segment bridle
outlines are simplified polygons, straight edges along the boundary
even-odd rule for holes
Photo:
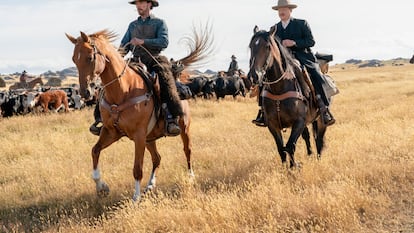
[[[265,40],[270,51],[268,52],[267,57],[263,65],[264,66],[260,68],[260,75],[257,75],[260,77],[262,84],[267,85],[277,84],[279,82],[284,79],[291,79],[295,77],[295,75],[292,66],[289,65],[284,68],[281,65],[281,70],[283,71],[282,75],[277,79],[273,81],[267,81],[266,75],[266,71],[270,69],[273,64],[276,57],[276,53],[275,49],[272,45],[271,41],[269,41]],[[252,70],[255,59],[255,57],[254,56],[253,61],[250,65],[250,70],[251,68]],[[257,43],[261,38],[259,37],[256,42]],[[269,35],[269,40],[271,40],[270,36],[272,36],[273,35]],[[257,73],[256,69],[255,72]]]
[[[95,73],[97,57],[99,56],[105,60],[105,62],[111,63],[110,62],[110,60],[99,50],[97,46],[94,42],[94,40],[91,40],[90,45],[92,46],[93,52],[93,56],[91,61],[93,65],[93,69]],[[126,71],[126,69],[129,64],[131,60],[131,58],[128,58],[127,63],[126,61],[123,69],[119,75],[114,79],[107,83],[102,87],[103,89],[107,87],[115,82],[120,80],[122,78]],[[135,45],[133,49],[134,51],[135,49]]]

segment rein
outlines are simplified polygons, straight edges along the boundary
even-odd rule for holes
[[[102,87],[103,89],[117,81],[118,81],[122,78],[125,73],[126,69],[130,62],[132,58],[130,57],[125,64],[123,69],[119,75],[114,79],[109,82]],[[94,54],[97,53],[99,55],[103,56],[107,62],[110,62],[106,57],[97,50],[96,45],[91,43],[91,44],[96,52],[94,52]],[[136,47],[134,45],[132,53],[133,52],[134,52]]]

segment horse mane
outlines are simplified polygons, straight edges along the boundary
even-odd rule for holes
[[[190,51],[189,55],[177,61],[187,67],[191,66],[193,67],[205,65],[208,61],[206,60],[214,51],[213,45],[212,29],[207,22],[207,24],[204,29],[200,29],[198,30],[194,25],[192,30],[193,34],[192,36],[188,35],[183,38],[182,41],[185,41]]]
[[[89,37],[96,39],[102,38],[102,39],[106,40],[111,43],[113,43],[117,37],[118,36],[115,32],[108,30],[110,29],[105,29],[100,31],[99,31],[89,35]]]
[[[292,55],[282,44],[279,37],[275,36],[270,36],[270,42],[272,46],[277,46],[280,52],[282,59],[283,64],[283,68],[286,70],[289,66],[293,66],[295,64],[294,59]]]

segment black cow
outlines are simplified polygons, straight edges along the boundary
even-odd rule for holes
[[[200,76],[198,77],[193,78],[191,82],[186,84],[190,89],[192,93],[192,96],[194,99],[199,96],[203,96],[206,99],[210,99],[214,92],[214,84],[215,86],[214,80],[210,80],[206,77],[202,76]]]
[[[17,111],[20,106],[20,100],[18,95],[13,93],[7,93],[6,92],[4,101],[1,105],[1,110],[3,118],[4,117],[10,117],[17,114]]]
[[[245,97],[246,93],[246,89],[243,80],[238,76],[225,76],[219,75],[215,81],[215,92],[217,99],[226,97],[224,96],[227,95],[232,95],[234,99],[236,96],[240,94],[244,97]]]

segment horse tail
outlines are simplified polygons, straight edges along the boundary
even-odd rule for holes
[[[194,25],[192,30],[193,34],[192,36],[187,36],[182,39],[186,42],[191,52],[185,57],[177,61],[186,67],[193,66],[200,66],[208,62],[206,59],[214,52],[213,43],[213,38],[211,35],[212,27],[207,23],[204,29],[200,29],[198,30]]]

